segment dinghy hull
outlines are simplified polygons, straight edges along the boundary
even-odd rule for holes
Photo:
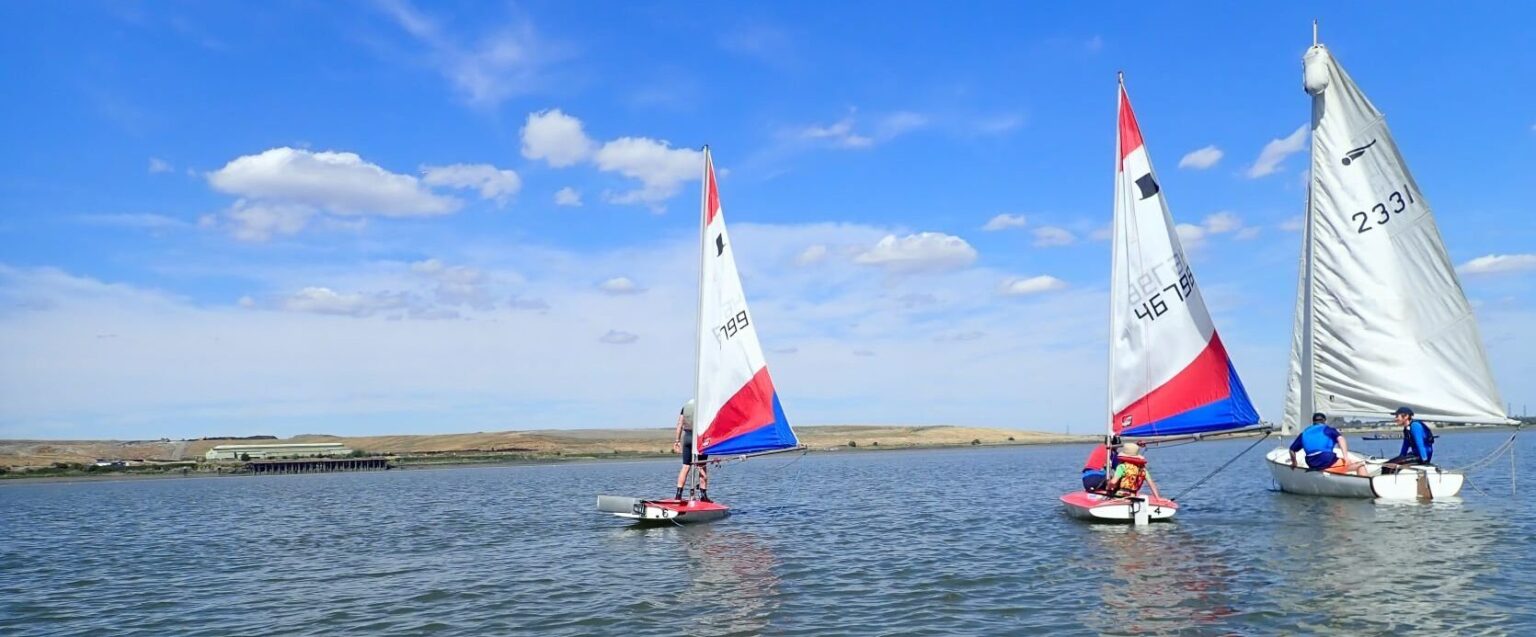
[[[1349,454],[1351,462],[1364,462],[1367,469],[1367,476],[1307,470],[1306,466],[1300,462],[1294,467],[1290,465],[1291,452],[1285,448],[1276,448],[1265,456],[1275,482],[1286,493],[1332,497],[1375,498],[1394,500],[1427,500],[1457,496],[1464,483],[1464,474],[1431,466],[1415,466],[1403,467],[1396,473],[1382,473],[1382,460],[1369,458],[1353,453]]]
[[[695,500],[679,500],[675,499],[649,500],[617,496],[598,496],[598,512],[606,513],[642,524],[685,524],[710,522],[726,517],[729,513],[729,507],[718,503]]]
[[[1150,496],[1138,496],[1130,498],[1115,498],[1099,494],[1080,491],[1066,494],[1060,498],[1068,515],[1074,518],[1096,522],[1133,523],[1139,511],[1146,511],[1148,521],[1168,521],[1177,513],[1178,505],[1171,500]]]

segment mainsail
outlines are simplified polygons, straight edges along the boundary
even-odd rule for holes
[[[772,382],[756,332],[756,320],[748,310],[734,258],[732,243],[727,233],[710,152],[705,147],[701,215],[701,261],[696,392],[697,406],[694,448],[704,455],[747,455],[792,448],[799,444],[788,423]]]
[[[1119,117],[1113,234],[1113,260],[1111,294],[1110,393],[1111,433],[1129,437],[1195,434],[1244,428],[1260,421],[1216,330],[1182,248],[1123,84],[1119,88]]]
[[[1422,419],[1447,422],[1508,423],[1472,312],[1443,243],[1429,205],[1406,166],[1382,116],[1325,47],[1315,44],[1304,56],[1304,88],[1313,96],[1311,166],[1283,431],[1295,432],[1305,415],[1318,410],[1333,416],[1384,419],[1396,406],[1411,406]]]

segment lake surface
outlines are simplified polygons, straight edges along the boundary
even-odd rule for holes
[[[717,469],[711,494],[737,508],[734,516],[708,526],[636,528],[594,512],[597,493],[654,497],[668,495],[677,468],[669,461],[495,467],[343,474],[0,485],[0,635],[399,635],[598,634],[668,635],[981,634],[1536,634],[1536,479],[1520,484],[1522,498],[1511,498],[1508,458],[1473,473],[1462,498],[1426,504],[1393,504],[1293,496],[1272,492],[1262,457],[1268,441],[1184,499],[1177,522],[1142,528],[1092,525],[1065,518],[1055,498],[1075,485],[1087,445],[770,456]],[[1166,495],[1175,494],[1249,445],[1251,441],[1219,441],[1150,451],[1151,470]],[[1437,461],[1452,468],[1478,458],[1509,437],[1508,431],[1445,435],[1437,445]],[[1536,440],[1527,432],[1518,445],[1524,467],[1536,469]],[[1353,440],[1351,449],[1394,454],[1399,443]]]

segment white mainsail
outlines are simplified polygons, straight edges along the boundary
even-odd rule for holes
[[[1330,415],[1383,419],[1397,406],[1410,406],[1425,420],[1472,423],[1509,423],[1494,381],[1474,317],[1443,243],[1429,205],[1407,169],[1382,116],[1323,45],[1314,45],[1304,56],[1304,86],[1313,97],[1311,169],[1283,432],[1295,432],[1310,412],[1321,411]]]

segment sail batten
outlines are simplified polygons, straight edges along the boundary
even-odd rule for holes
[[[799,443],[786,418],[767,366],[757,334],[756,322],[747,305],[726,226],[711,155],[706,146],[700,219],[703,230],[701,236],[700,295],[697,338],[696,425],[694,429],[694,448],[703,455],[749,455],[796,447]]]
[[[1384,118],[1324,46],[1316,45],[1304,57],[1304,87],[1313,97],[1311,172],[1283,429],[1294,432],[1311,410],[1339,416],[1380,419],[1399,406],[1411,406],[1421,418],[1445,422],[1508,423],[1473,314],[1442,239],[1430,205],[1406,166]]]
[[[1243,428],[1258,423],[1258,417],[1214,325],[1184,252],[1123,83],[1118,94],[1117,155],[1111,286],[1110,347],[1110,433],[1130,437],[1196,434]]]

